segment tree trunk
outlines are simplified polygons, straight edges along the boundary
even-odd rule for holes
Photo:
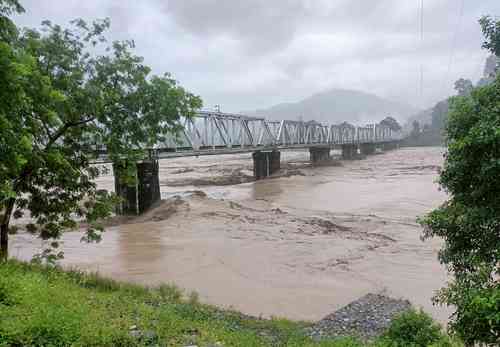
[[[8,256],[8,243],[10,218],[15,204],[15,199],[11,198],[7,202],[4,215],[1,221],[0,230],[0,262],[7,260]]]

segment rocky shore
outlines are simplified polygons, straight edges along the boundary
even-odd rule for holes
[[[320,320],[307,329],[307,334],[314,339],[319,340],[325,338],[348,336],[356,336],[364,340],[372,339],[382,334],[389,326],[391,321],[398,315],[410,309],[411,305],[408,300],[394,299],[384,295],[374,294],[368,294],[352,302],[344,307]]]

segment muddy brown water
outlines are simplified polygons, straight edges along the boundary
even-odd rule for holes
[[[317,320],[367,293],[384,293],[397,298],[406,298],[444,323],[450,312],[446,308],[432,306],[431,297],[447,280],[446,272],[436,259],[441,240],[420,241],[422,229],[414,219],[442,203],[446,197],[435,182],[443,157],[443,148],[405,148],[354,161],[344,161],[341,166],[311,168],[307,163],[308,152],[284,152],[282,156],[288,167],[299,168],[302,175],[229,185],[237,176],[244,182],[251,173],[251,154],[210,157],[170,159],[161,161],[162,196],[167,200],[146,215],[129,223],[108,228],[101,243],[94,245],[80,243],[80,232],[67,233],[63,238],[64,265],[98,272],[116,279],[151,285],[174,283],[187,291],[197,291],[202,301],[239,310],[251,315],[278,316],[301,320]],[[13,235],[11,255],[27,260],[44,244],[26,234]],[[101,188],[113,189],[112,176],[104,176],[98,182]]]

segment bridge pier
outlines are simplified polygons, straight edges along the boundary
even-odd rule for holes
[[[254,178],[257,180],[265,178],[280,170],[280,152],[275,150],[271,151],[257,151],[252,153],[252,155],[254,166]]]
[[[385,151],[397,149],[399,148],[399,141],[390,141],[388,142],[384,142],[382,145],[383,150]]]
[[[360,146],[360,151],[362,155],[371,155],[375,153],[376,147],[375,143],[361,143]]]
[[[357,145],[353,144],[344,144],[341,146],[342,154],[342,159],[347,160],[351,160],[356,158],[358,153],[357,152]]]
[[[116,213],[122,215],[138,215],[143,213],[151,207],[155,203],[161,199],[159,180],[159,165],[157,160],[150,160],[137,163],[113,164],[115,187],[115,192],[122,200],[116,209]],[[130,169],[129,165],[133,165],[132,170],[135,170],[135,182],[127,182],[125,179],[125,172]]]
[[[327,162],[331,160],[330,152],[330,148],[328,147],[311,147],[309,148],[310,156],[310,161],[311,161],[313,165],[320,164],[323,162]]]

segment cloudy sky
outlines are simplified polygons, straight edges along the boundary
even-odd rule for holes
[[[420,107],[426,107],[452,93],[452,82],[461,77],[477,80],[481,74],[486,52],[480,48],[482,40],[478,19],[485,14],[500,16],[500,0],[424,0],[424,40],[420,42],[420,0],[20,0],[27,12],[15,19],[19,25],[34,27],[45,19],[64,24],[77,17],[88,19],[110,17],[112,24],[109,39],[135,39],[136,51],[156,73],[171,72],[180,83],[203,98],[207,109],[219,103],[223,111],[232,112],[262,108],[283,102],[297,101],[314,93],[330,88],[356,89]],[[420,69],[423,65],[423,96],[420,91]]]

